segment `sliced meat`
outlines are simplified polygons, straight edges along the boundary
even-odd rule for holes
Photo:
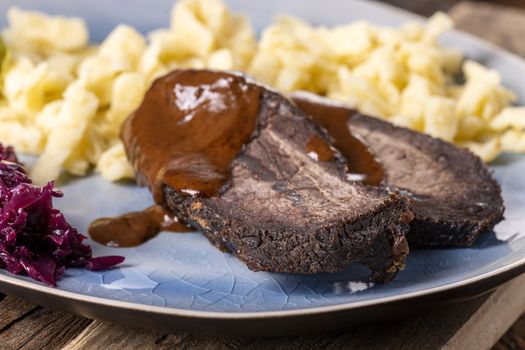
[[[252,270],[296,273],[337,272],[356,261],[372,268],[374,281],[387,282],[404,266],[408,250],[405,234],[412,215],[403,198],[382,188],[369,186],[347,180],[346,166],[340,153],[330,146],[330,139],[327,134],[283,96],[259,86],[257,118],[251,137],[230,165],[228,179],[217,194],[210,196],[177,188],[165,182],[162,187],[162,200],[179,218],[198,228],[218,247],[231,251]],[[179,71],[159,79],[145,97],[144,106],[151,102],[155,89],[161,88],[166,81],[177,85],[178,89],[169,89],[169,94],[189,90],[178,85],[190,73],[193,81],[201,74],[205,74],[208,82],[206,93],[217,101],[222,99],[212,87],[226,84],[216,84],[210,78],[214,74],[225,79],[225,73],[215,73],[211,71]],[[145,174],[134,157],[149,157],[143,152],[135,151],[155,147],[155,143],[145,145],[142,137],[128,137],[124,139],[127,152],[141,179],[155,179],[162,182],[162,173],[170,173],[170,168],[155,174]],[[123,130],[129,135],[133,134],[135,125],[145,126],[139,119],[152,117],[140,108],[127,120]],[[327,147],[322,158],[333,152],[325,161],[312,156],[306,149],[313,139]],[[248,91],[255,85],[233,75],[227,84],[240,84],[238,91]],[[197,104],[206,94],[196,91],[192,103],[177,100],[172,106]],[[186,126],[189,134],[183,135],[189,139],[203,136],[190,132],[199,128]],[[200,110],[192,120],[181,116],[184,123],[194,123],[199,117]],[[220,108],[209,108],[208,113],[222,113]],[[178,175],[183,171],[182,162],[177,162]],[[174,100],[165,91],[162,100]],[[162,116],[155,116],[156,120],[163,120]],[[161,147],[169,148],[165,141]],[[151,154],[163,153],[158,150]],[[149,183],[151,188],[157,185]]]
[[[411,246],[431,247],[436,246],[471,246],[481,234],[491,230],[503,217],[504,208],[500,187],[491,175],[490,171],[479,158],[467,150],[461,149],[449,143],[415,131],[395,126],[390,123],[371,117],[363,115],[346,106],[312,94],[300,92],[292,95],[292,100],[301,108],[309,114],[321,114],[326,115],[343,113],[348,115],[347,124],[353,134],[364,141],[382,164],[385,172],[385,183],[410,198],[412,210],[415,216],[407,237]]]

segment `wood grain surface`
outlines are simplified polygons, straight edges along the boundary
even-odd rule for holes
[[[183,332],[167,334],[159,331],[132,328],[88,319],[40,307],[10,296],[0,295],[0,350],[23,349],[186,349],[265,349],[269,348],[290,349],[451,349],[490,349],[493,345],[496,350],[525,349],[525,315],[519,318],[525,310],[525,274],[497,289],[494,293],[463,303],[450,305],[430,313],[410,317],[393,322],[370,325],[345,331],[317,335],[277,338],[222,337],[193,334]],[[484,38],[519,54],[525,56],[525,0],[506,0],[489,3],[476,1],[459,3],[455,0],[386,0],[384,1],[423,15],[430,15],[436,11],[449,11],[459,28]]]
[[[420,315],[390,323],[384,323],[365,326],[347,331],[316,335],[273,338],[259,338],[225,337],[194,335],[187,333],[166,334],[159,332],[137,329],[95,321],[64,348],[69,350],[102,349],[109,343],[119,349],[170,349],[175,348],[218,349],[222,350],[231,349],[320,349],[325,350],[348,349],[470,349],[489,349],[518,317],[525,308],[525,295],[518,286],[525,284],[525,274],[502,287],[494,293],[463,304],[452,305],[434,312]],[[500,323],[492,323],[491,315],[497,317]]]

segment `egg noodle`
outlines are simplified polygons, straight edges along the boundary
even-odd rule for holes
[[[63,169],[74,175],[85,175],[92,166],[106,179],[111,181],[134,177],[119,136],[120,124],[140,103],[144,94],[154,79],[176,68],[205,68],[242,70],[285,93],[300,90],[311,91],[355,106],[363,112],[468,148],[486,161],[492,160],[504,151],[525,152],[525,108],[511,106],[517,98],[513,92],[503,87],[499,73],[463,57],[459,51],[441,46],[437,37],[452,28],[452,21],[445,14],[437,13],[424,24],[408,23],[398,28],[381,27],[362,21],[335,27],[315,27],[299,19],[288,16],[279,17],[263,31],[259,42],[247,18],[231,13],[221,0],[183,0],[176,3],[171,14],[170,27],[148,33],[146,37],[130,26],[119,24],[100,45],[89,44],[88,28],[82,19],[54,16],[13,8],[7,12],[8,26],[2,34],[4,45],[1,51],[0,81],[2,97],[0,101],[0,140],[23,152],[40,155],[31,175],[38,184],[56,178]]]

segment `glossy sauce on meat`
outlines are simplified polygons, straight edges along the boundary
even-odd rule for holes
[[[230,164],[249,140],[255,128],[260,101],[261,88],[256,85],[247,83],[244,78],[227,73],[203,70],[177,70],[156,80],[146,94],[142,103],[138,108],[123,124],[121,135],[128,157],[136,172],[138,183],[149,186],[157,203],[162,203],[162,191],[164,186],[168,186],[178,191],[181,195],[211,197],[217,195],[230,178]]]
[[[348,121],[357,111],[333,104],[325,103],[309,97],[305,97],[302,93],[298,93],[291,96],[292,101],[304,112],[310,116],[314,121],[326,129],[334,141],[334,145],[346,159],[348,170],[348,180],[359,180],[369,185],[378,185],[384,180],[385,174],[382,166],[364,143],[352,134],[348,125]]]
[[[335,160],[335,153],[333,148],[324,140],[321,137],[314,135],[307,141],[306,149],[308,156],[314,160],[319,161],[326,161],[326,162]]]
[[[249,140],[255,128],[261,91],[260,87],[248,83],[241,77],[226,73],[202,70],[177,70],[156,80],[146,94],[143,101],[136,111],[130,115],[123,125],[121,135],[129,159],[134,167],[139,184],[148,186],[158,204],[163,203],[163,186],[169,186],[184,196],[198,196],[209,197],[217,195],[230,178],[230,164]],[[135,212],[112,218],[104,218],[94,221],[89,228],[89,235],[99,243],[123,247],[136,246],[155,236],[161,231],[193,231],[189,227],[165,213],[161,206],[157,205],[140,212]]]

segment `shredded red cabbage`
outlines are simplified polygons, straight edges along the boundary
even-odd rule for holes
[[[82,242],[86,238],[67,222],[63,214],[52,206],[52,197],[61,197],[62,193],[55,189],[52,181],[43,187],[33,185],[22,164],[18,160],[12,147],[5,147],[0,144],[0,268],[4,268],[15,274],[25,274],[50,286],[56,286],[56,281],[60,279],[66,267],[83,267],[89,270],[98,270],[107,269],[122,262],[124,258],[120,256],[110,256],[93,258],[91,248]]]

